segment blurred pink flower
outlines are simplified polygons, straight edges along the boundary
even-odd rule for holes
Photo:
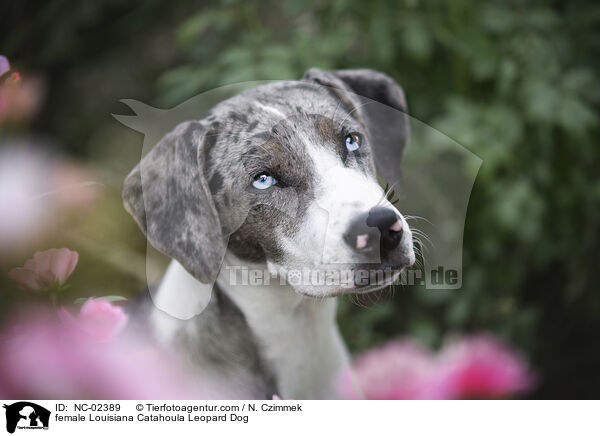
[[[10,64],[8,60],[5,56],[1,55],[0,56],[0,76],[1,76],[9,71],[10,71]]]
[[[114,341],[104,342],[91,341],[78,330],[60,322],[49,312],[41,310],[35,311],[30,310],[27,316],[14,319],[9,328],[0,334],[0,398],[61,399],[182,399],[218,397],[207,385],[199,386],[198,382],[190,372],[166,350],[159,347],[132,331]]]
[[[76,319],[65,308],[61,308],[58,312],[59,316],[64,323],[79,329],[92,338],[98,341],[108,341],[116,337],[123,329],[127,323],[128,317],[122,308],[112,304],[111,302],[101,299],[89,298],[82,306]]]
[[[0,255],[21,250],[23,246],[36,239],[40,234],[44,232],[52,221],[52,211],[54,204],[45,198],[41,198],[40,194],[48,190],[48,165],[39,153],[35,153],[33,149],[20,142],[8,144],[3,144],[0,153],[0,246],[2,250]]]
[[[76,209],[84,209],[92,203],[98,196],[100,189],[100,184],[93,180],[93,174],[86,168],[73,162],[63,160],[55,163],[51,169],[49,176],[50,182],[57,199],[60,205]]]
[[[340,385],[340,392],[343,398],[350,399],[370,399],[374,400],[393,399],[417,399],[425,396],[433,363],[433,356],[421,346],[409,340],[398,340],[368,351],[357,358],[352,369],[342,375]]]
[[[58,249],[55,248],[35,253],[33,258],[26,261],[23,267],[14,268],[8,274],[9,278],[18,282],[21,288],[27,290],[38,291],[50,288],[56,284],[62,286],[75,269],[78,261],[78,253],[65,248]]]
[[[0,140],[0,259],[7,263],[11,257],[20,257],[43,242],[39,240],[65,218],[74,216],[61,213],[65,211],[89,211],[90,204],[100,195],[100,184],[95,181],[96,177],[90,170],[74,162],[49,156],[44,150],[48,149],[47,144],[40,142],[18,141],[3,144]]]
[[[490,335],[482,334],[475,336],[460,339],[449,342],[443,349],[438,360],[437,382],[435,391],[438,398],[449,399],[484,398],[488,399],[509,397],[524,393],[532,388],[534,383],[534,378],[525,360],[513,350]]]
[[[524,360],[516,353],[508,347],[489,335],[480,335],[449,342],[437,356],[408,340],[398,340],[366,352],[357,358],[351,370],[344,373],[340,378],[340,394],[344,399],[459,399],[476,398],[487,399],[511,397],[528,391],[533,385],[533,376]]]
[[[28,77],[24,80],[18,72],[14,72],[0,84],[0,124],[8,121],[13,122],[20,122],[28,120],[37,110],[44,94],[44,87],[42,81],[38,78]]]

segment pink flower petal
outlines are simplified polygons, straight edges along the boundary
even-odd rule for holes
[[[63,324],[70,327],[77,326],[77,320],[73,316],[66,308],[62,307],[57,309],[57,314],[59,318]]]
[[[357,358],[351,370],[345,372],[340,380],[339,389],[343,398],[352,399],[432,399],[503,398],[515,396],[525,392],[533,386],[534,378],[526,362],[513,350],[490,335],[479,335],[448,342],[437,356],[408,340],[393,341],[381,347],[368,351]]]
[[[4,331],[0,331],[0,353],[3,357],[0,361],[0,395],[5,398],[62,399],[78,398],[93,399],[149,399],[153,398],[174,399],[197,398],[201,396],[217,397],[223,395],[215,389],[214,393],[209,391],[209,385],[200,386],[184,365],[164,350],[153,345],[139,334],[123,337],[118,341],[97,343],[70,326],[57,322],[55,316],[44,311],[30,309],[26,316],[14,319]],[[73,318],[65,310],[59,310],[59,316]]]
[[[13,269],[8,273],[8,277],[18,283],[21,289],[26,290],[34,291],[38,291],[41,289],[41,285],[38,281],[36,272],[26,268],[19,267]]]
[[[10,278],[18,282],[22,288],[37,291],[41,289],[52,287],[56,281],[62,286],[74,270],[78,261],[78,253],[65,248],[59,249],[51,249],[44,251],[36,252],[33,257],[25,262],[24,268],[16,268],[11,271]]]
[[[433,363],[433,356],[426,350],[414,342],[406,340],[398,340],[366,352],[357,358],[351,371],[346,372],[340,382],[341,395],[345,398],[352,399],[360,398],[381,400],[386,399],[415,399],[422,398],[425,394],[430,373]]]
[[[453,341],[447,344],[441,352],[439,360],[439,396],[443,398],[500,398],[512,396],[525,392],[533,387],[533,377],[526,362],[514,351],[490,335],[480,335]]]
[[[78,262],[78,253],[64,248],[60,249],[53,249],[52,255],[50,260],[51,264],[50,269],[54,274],[60,285],[63,285],[74,270]]]
[[[100,299],[90,298],[84,303],[76,320],[78,327],[93,338],[99,341],[107,341],[113,339],[126,325],[128,318],[122,308],[112,304],[113,303]]]
[[[1,55],[0,56],[0,76],[1,76],[9,71],[10,71],[10,64],[8,60],[5,56]]]
[[[39,251],[34,254],[33,258],[27,260],[24,265],[26,269],[27,268],[35,272],[36,274],[45,271],[49,270],[50,266],[50,258],[51,254],[49,249],[45,251]]]

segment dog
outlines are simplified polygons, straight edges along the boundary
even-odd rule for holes
[[[368,293],[390,285],[404,269],[416,262],[411,230],[401,212],[389,201],[377,178],[377,170],[389,182],[398,182],[400,161],[408,136],[408,117],[403,89],[386,74],[366,69],[326,71],[314,68],[307,71],[301,80],[272,82],[241,93],[216,105],[204,118],[183,122],[156,144],[124,180],[123,203],[153,246],[173,259],[154,296],[148,319],[158,340],[177,350],[197,371],[200,379],[209,380],[220,386],[226,397],[269,399],[275,394],[293,399],[319,399],[336,398],[335,378],[349,365],[349,356],[336,324],[336,296],[347,293]],[[244,282],[242,272],[267,271],[271,279],[257,284]],[[335,278],[330,281],[297,279],[301,270]],[[173,317],[163,310],[166,306],[182,316]],[[334,277],[346,276],[344,284]]]

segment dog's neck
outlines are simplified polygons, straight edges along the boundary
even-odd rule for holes
[[[279,277],[269,276],[269,280],[258,284],[249,284],[245,277],[252,277],[252,271],[260,271],[263,277],[268,275],[266,265],[245,263],[235,258],[231,253],[227,253],[217,283],[219,289],[229,297],[242,313],[248,326],[256,340],[259,354],[275,378],[278,394],[284,398],[308,399],[335,398],[335,380],[348,363],[348,355],[335,320],[337,304],[335,298],[319,299],[299,295],[285,282],[281,283]],[[180,300],[173,297],[173,292],[182,293],[188,300],[177,310],[183,310],[179,317],[188,319],[190,314],[199,313],[206,307],[210,298],[210,287],[195,280],[175,261],[171,266],[154,298],[158,307],[164,310],[166,301]],[[164,320],[162,329],[172,330],[158,332],[163,338],[174,335],[177,321],[166,326]],[[227,336],[216,340],[228,341]],[[196,299],[190,299],[190,295],[195,295]]]
[[[228,252],[225,258],[217,284],[235,303],[243,313],[249,326],[257,337],[263,351],[263,356],[275,375],[280,393],[284,398],[328,398],[333,396],[333,386],[337,374],[348,362],[347,353],[336,323],[336,313],[337,303],[334,298],[324,299],[317,299],[300,295],[293,290],[291,286],[276,276],[257,284],[243,284],[243,270],[236,268],[244,264]],[[246,264],[247,270],[259,271],[258,276],[269,277],[265,264]]]

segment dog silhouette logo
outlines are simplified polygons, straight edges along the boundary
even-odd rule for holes
[[[14,433],[16,429],[48,429],[50,416],[51,412],[43,407],[31,402],[22,401],[7,405],[2,405],[6,410],[6,428],[9,433]]]

